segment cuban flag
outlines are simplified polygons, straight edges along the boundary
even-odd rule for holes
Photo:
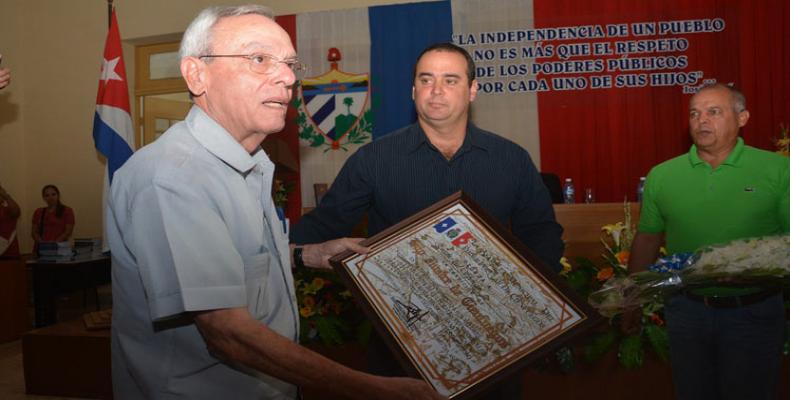
[[[446,231],[448,229],[456,224],[455,220],[451,217],[447,217],[434,226],[435,231],[438,233],[442,233]]]
[[[300,57],[310,68],[305,78],[320,77],[322,82],[333,81],[327,50],[336,47],[342,55],[336,68],[346,77],[367,75],[369,82],[368,100],[348,94],[338,96],[334,86],[322,96],[308,97],[299,123],[311,129],[298,146],[303,207],[314,207],[313,183],[331,184],[344,162],[363,144],[361,140],[351,143],[334,122],[338,118],[348,126],[362,126],[363,105],[369,108],[373,128],[364,132],[366,140],[375,140],[414,121],[411,74],[417,54],[429,44],[450,40],[468,50],[476,64],[478,91],[469,116],[475,125],[511,140],[527,150],[539,170],[574,180],[577,187],[594,189],[598,201],[615,202],[635,198],[637,183],[654,165],[688,151],[691,142],[687,134],[687,106],[692,93],[705,81],[734,82],[760,112],[754,113],[740,133],[751,146],[773,150],[777,127],[790,116],[788,60],[790,37],[783,29],[790,5],[787,0],[740,2],[666,0],[661,2],[552,0],[442,0],[306,13],[279,18],[291,20],[290,30]],[[335,124],[333,136],[320,136],[331,131],[325,124]],[[340,146],[328,148],[331,141],[339,141]]]
[[[453,30],[450,0],[434,1],[303,13],[295,15],[278,16],[277,21],[291,36],[301,60],[309,66],[302,83],[304,92],[295,94],[296,106],[288,128],[276,136],[285,140],[294,139],[298,153],[301,182],[302,207],[314,207],[314,183],[331,183],[348,158],[363,144],[414,122],[416,115],[411,97],[412,72],[417,55],[426,47],[434,43],[451,41]]]
[[[96,149],[106,157],[108,181],[111,185],[113,175],[133,153],[134,140],[126,75],[122,54],[122,50],[115,10],[113,9],[111,16],[111,23],[106,40],[96,103],[96,110],[94,118],[93,135]]]
[[[473,235],[469,232],[466,232],[451,242],[453,246],[462,246],[467,244],[472,241],[476,240]]]

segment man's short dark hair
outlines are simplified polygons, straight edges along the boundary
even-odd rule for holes
[[[422,51],[415,62],[413,73],[413,83],[416,78],[417,66],[422,57],[427,53],[433,51],[442,51],[453,52],[461,55],[466,59],[467,65],[467,76],[470,88],[475,77],[475,65],[473,60],[469,53],[464,48],[449,42],[444,42],[431,45]]]

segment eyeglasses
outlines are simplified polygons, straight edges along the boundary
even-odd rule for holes
[[[307,69],[306,65],[300,62],[296,59],[280,59],[274,56],[262,53],[255,53],[257,54],[241,55],[202,55],[197,58],[246,58],[249,62],[249,67],[252,72],[263,74],[271,74],[275,72],[280,63],[285,64],[295,75],[297,80],[300,80],[304,75]]]

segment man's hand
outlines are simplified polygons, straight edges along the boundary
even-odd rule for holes
[[[5,87],[9,84],[10,84],[11,78],[11,73],[10,69],[5,68],[7,69],[0,69],[0,89],[4,88]]]
[[[658,258],[660,247],[664,239],[662,233],[655,233],[637,232],[632,242],[630,253],[628,268],[629,273],[632,274],[644,271]],[[624,310],[621,321],[621,331],[626,334],[637,334],[640,327],[642,315],[642,307],[635,307]]]
[[[637,232],[632,242],[628,265],[628,269],[629,273],[635,273],[644,271],[658,258],[660,247],[664,239],[662,233],[655,233]]]
[[[369,250],[368,248],[358,244],[364,239],[358,238],[342,238],[317,244],[303,245],[302,260],[307,267],[330,269],[332,268],[328,260],[335,255],[343,252],[349,250],[362,254],[366,254]]]

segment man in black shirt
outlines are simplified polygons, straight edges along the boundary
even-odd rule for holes
[[[354,226],[368,213],[368,233],[372,236],[461,189],[494,217],[510,229],[528,247],[555,270],[561,269],[559,262],[563,251],[562,228],[556,221],[549,194],[527,151],[510,141],[480,129],[468,122],[469,108],[478,93],[473,60],[464,49],[448,42],[428,47],[419,57],[415,66],[412,93],[419,122],[389,134],[359,149],[346,163],[317,208],[305,215],[291,230],[291,242],[301,244],[315,243],[350,235]],[[388,358],[386,348],[374,345],[370,349],[375,361],[371,367],[380,374],[397,373],[397,365],[393,361],[389,369],[381,359]],[[512,382],[486,398],[519,399],[519,383]]]
[[[477,92],[473,62],[464,49],[451,44],[437,44],[426,49],[418,59],[412,91],[419,122],[389,134],[359,149],[346,163],[317,208],[303,217],[291,230],[291,243],[316,243],[350,235],[354,226],[368,213],[368,233],[372,236],[461,189],[514,233],[527,246],[553,268],[560,270],[559,260],[563,253],[562,229],[556,222],[549,195],[527,151],[509,140],[480,129],[468,122],[469,107]]]

